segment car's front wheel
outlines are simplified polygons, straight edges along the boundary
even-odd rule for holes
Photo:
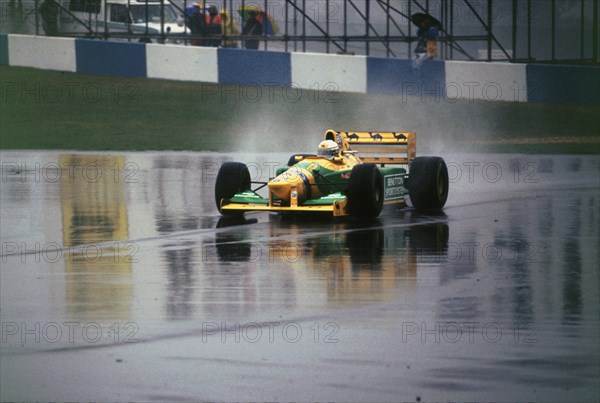
[[[354,167],[351,172],[347,193],[348,201],[348,207],[351,214],[360,217],[377,217],[380,213],[383,207],[383,181],[381,173],[375,164],[362,164]]]
[[[447,200],[449,188],[448,170],[444,160],[440,157],[417,157],[411,163],[406,187],[409,191],[410,199],[414,207],[420,210],[439,210],[443,208]]]
[[[248,168],[245,164],[237,162],[226,162],[220,168],[216,179],[215,188],[215,199],[216,205],[220,212],[225,215],[225,213],[221,211],[221,203],[223,199],[228,199],[232,197],[236,194],[251,189],[251,181]]]

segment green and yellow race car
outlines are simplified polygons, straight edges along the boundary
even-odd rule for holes
[[[247,165],[236,162],[227,162],[222,165],[217,175],[215,187],[215,199],[217,207],[223,215],[238,215],[248,211],[293,212],[304,212],[327,213],[336,216],[353,215],[363,217],[377,217],[385,204],[404,204],[408,195],[415,208],[422,210],[441,210],[447,201],[449,185],[447,166],[441,157],[416,157],[416,134],[412,132],[346,132],[327,130],[316,154],[299,154],[291,156],[286,166],[278,169],[275,177],[266,182],[252,182]],[[266,186],[268,190],[268,196],[261,196],[258,192]],[[252,184],[258,184],[258,188],[252,189]]]

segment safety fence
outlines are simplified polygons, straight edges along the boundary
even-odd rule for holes
[[[216,18],[226,20],[226,27],[215,41],[223,46],[246,47],[249,34],[254,35],[254,45],[263,50],[321,53],[340,53],[405,59],[411,57],[418,44],[418,22],[414,17],[419,14],[429,15],[437,21],[438,58],[444,60],[506,61],[522,63],[600,64],[599,0],[221,0],[0,0],[0,33],[27,34],[163,43],[193,44],[200,34],[191,32],[194,17],[193,6],[199,4],[204,17],[211,5],[223,14]],[[259,19],[256,32],[248,23]]]

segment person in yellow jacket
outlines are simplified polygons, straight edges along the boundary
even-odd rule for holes
[[[227,38],[231,36],[236,36],[240,34],[240,32],[236,21],[231,16],[228,9],[222,9],[220,13],[222,21],[222,31],[226,38],[223,42],[223,47],[230,48],[238,48],[238,41],[234,39]]]

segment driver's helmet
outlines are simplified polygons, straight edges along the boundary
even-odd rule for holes
[[[320,156],[330,157],[337,156],[339,153],[339,147],[337,143],[335,141],[331,140],[325,140],[320,143],[318,147],[317,154]]]

